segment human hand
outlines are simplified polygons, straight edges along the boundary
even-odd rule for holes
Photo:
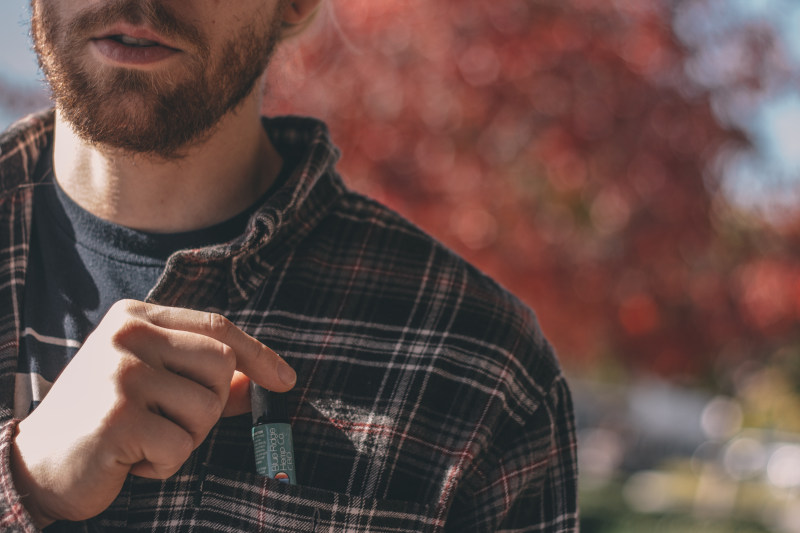
[[[101,513],[117,497],[128,473],[147,478],[164,479],[174,474],[203,440],[220,417],[249,412],[248,378],[268,389],[281,393],[294,386],[296,374],[277,354],[217,314],[161,306],[128,300],[115,303],[63,372],[38,408],[19,425],[12,448],[11,473],[24,505],[40,528],[58,520],[84,520]]]

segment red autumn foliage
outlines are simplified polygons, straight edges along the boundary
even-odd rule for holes
[[[728,204],[720,192],[719,155],[748,147],[746,135],[726,125],[712,109],[712,95],[752,104],[752,95],[775,79],[795,80],[776,54],[776,38],[763,23],[736,29],[735,41],[742,58],[718,85],[702,88],[686,77],[688,50],[677,37],[672,22],[675,5],[693,3],[700,7],[711,0],[658,0],[642,2],[603,0],[489,0],[387,1],[330,2],[334,17],[323,16],[311,33],[279,52],[270,74],[271,94],[264,106],[267,112],[311,114],[326,119],[344,154],[340,167],[350,184],[398,210],[497,279],[535,308],[544,328],[568,366],[578,369],[612,358],[635,368],[675,375],[703,372],[729,357],[764,357],[782,345],[800,346],[800,214],[782,218],[781,228],[769,226]],[[0,106],[29,110],[40,105],[41,94],[1,83]]]
[[[710,170],[720,150],[749,145],[743,133],[723,125],[713,112],[708,91],[691,84],[683,70],[687,52],[674,33],[669,3],[596,0],[547,1],[505,0],[376,2],[354,0],[334,4],[335,17],[278,60],[271,77],[272,93],[265,106],[269,113],[289,112],[316,115],[326,119],[345,155],[340,166],[351,185],[392,206],[507,286],[536,309],[545,330],[569,366],[583,365],[597,358],[618,357],[631,366],[674,375],[706,371],[725,354],[764,355],[777,344],[797,341],[800,318],[800,259],[797,230],[780,234],[766,225],[746,223],[720,198],[718,178]],[[741,84],[754,83],[744,75]]]

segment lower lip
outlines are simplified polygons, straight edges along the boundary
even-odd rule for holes
[[[100,54],[111,61],[121,64],[142,66],[156,63],[162,61],[179,53],[178,50],[164,46],[155,46],[143,47],[129,46],[112,39],[98,39],[93,41],[94,45]]]

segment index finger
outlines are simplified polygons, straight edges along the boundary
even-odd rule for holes
[[[140,316],[154,325],[168,329],[188,331],[213,338],[230,347],[236,355],[236,369],[264,388],[277,392],[286,392],[296,384],[296,373],[277,353],[240,329],[232,322],[220,314],[181,308],[163,306],[139,302],[131,303],[132,308],[131,312]]]

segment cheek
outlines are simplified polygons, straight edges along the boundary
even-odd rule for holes
[[[65,47],[70,40],[65,29],[80,13],[82,9],[90,8],[92,4],[85,2],[64,2],[48,0],[32,0],[32,24],[34,31],[34,37],[46,38],[51,45]],[[38,29],[39,35],[35,35]]]
[[[63,1],[41,0],[34,0],[34,3],[42,7],[46,8],[47,12],[57,17],[59,21],[68,21],[73,19],[83,11],[95,8],[101,3],[96,1],[89,2],[85,1]]]

